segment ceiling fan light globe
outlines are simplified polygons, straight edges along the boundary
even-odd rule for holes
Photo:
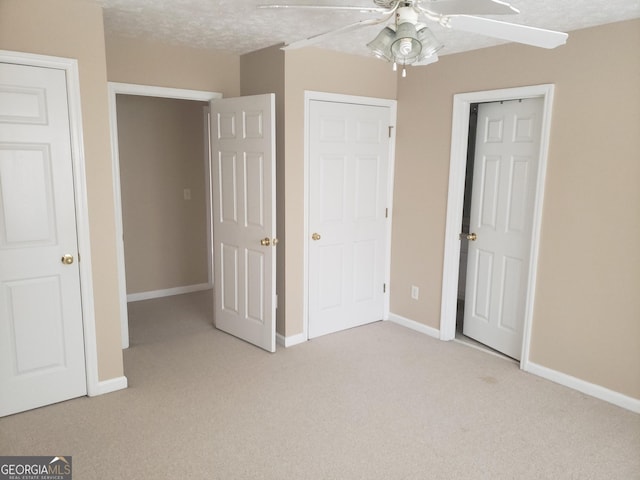
[[[389,27],[385,27],[372,41],[367,44],[367,46],[372,52],[376,57],[384,59],[390,62],[391,58],[391,50],[390,48],[395,38],[395,32]]]
[[[413,24],[407,22],[398,25],[395,36],[395,39],[391,45],[391,52],[392,56],[398,63],[405,64],[410,64],[417,60],[421,53],[422,49],[422,45],[418,39],[416,30]]]
[[[421,60],[425,58],[429,57],[435,54],[445,46],[441,43],[427,27],[421,27],[417,32],[417,37],[422,46],[422,51],[419,58]]]

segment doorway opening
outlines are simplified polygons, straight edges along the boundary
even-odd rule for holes
[[[205,144],[204,171],[198,180],[204,184],[205,194],[201,195],[206,211],[206,240],[207,259],[199,262],[208,266],[208,282],[184,287],[160,289],[146,298],[153,298],[215,288],[214,326],[258,346],[262,345],[240,332],[231,332],[224,324],[218,300],[224,298],[226,311],[239,311],[237,327],[245,327],[269,344],[268,351],[275,351],[275,268],[275,213],[275,95],[271,94],[225,99],[218,93],[114,83],[109,83],[113,181],[116,219],[117,253],[122,341],[123,349],[129,346],[127,296],[123,231],[122,198],[118,141],[117,94],[208,102],[210,111],[203,110],[204,123],[190,128],[206,130],[200,143]],[[251,243],[251,253],[246,246],[241,253],[236,244],[223,244],[220,237],[233,226],[240,225],[238,238],[245,244]],[[222,271],[229,272],[234,265],[241,265],[237,272],[249,271],[254,281],[246,282],[226,277],[229,282],[220,281]],[[188,200],[193,192],[174,185],[173,199]],[[241,298],[229,293],[233,285],[248,285],[242,292],[250,292],[249,296]],[[163,208],[151,208],[149,215],[164,215]],[[186,250],[175,253],[188,256],[193,252]],[[250,262],[234,261],[241,255]],[[269,262],[261,261],[267,249]],[[221,260],[217,256],[223,249],[226,256]],[[178,225],[176,230],[189,230]],[[226,146],[224,152],[220,149],[223,142]],[[170,250],[164,257],[173,255]],[[252,248],[257,244],[261,250]],[[138,201],[134,193],[134,202]]]
[[[189,287],[185,289],[180,287],[154,290],[147,295],[139,295],[128,298],[127,291],[125,260],[122,184],[120,165],[120,148],[118,134],[118,96],[141,97],[155,97],[161,100],[184,100],[192,102],[208,102],[222,97],[220,93],[117,83],[109,83],[109,91],[113,180],[116,220],[117,252],[122,344],[122,348],[128,348],[129,343],[128,309],[127,304],[128,300],[140,300],[207,289],[212,283],[211,279],[212,251],[212,236],[210,218],[210,183],[204,179],[209,179],[209,162],[205,161],[208,156],[209,143],[208,138],[209,127],[208,110],[198,105],[197,108],[202,108],[202,121],[199,127],[205,135],[203,162],[205,171],[203,178],[198,180],[203,184],[197,186],[200,190],[204,189],[204,194],[200,195],[203,205],[198,205],[199,209],[204,209],[204,215],[198,214],[206,224],[206,242],[208,271],[206,275],[206,281],[202,282],[196,289]],[[194,194],[189,185],[185,185],[178,188],[174,185],[167,188],[173,191],[167,194],[176,197],[174,204],[191,202]],[[162,209],[157,208],[159,216],[164,213]],[[138,172],[143,179],[145,172]],[[135,180],[132,189],[137,188]],[[145,186],[140,185],[141,192]],[[135,223],[135,218],[130,220]],[[150,182],[154,181],[152,176]]]
[[[469,242],[462,239],[460,246],[459,276],[458,278],[455,341],[507,360],[515,360],[501,352],[490,347],[464,334],[465,295],[466,291],[466,278]],[[469,125],[465,174],[464,199],[462,217],[462,223],[460,228],[460,232],[471,232],[471,205],[473,181],[475,154],[476,156],[476,141],[479,103],[472,103],[469,108]]]
[[[467,171],[471,167],[467,161],[470,154],[471,135],[470,122],[474,115],[473,106],[478,104],[521,99],[537,98],[542,99],[541,132],[539,144],[538,165],[533,174],[535,180],[532,217],[529,236],[530,242],[530,254],[526,263],[526,275],[523,314],[524,320],[520,361],[521,368],[526,369],[529,359],[529,349],[533,309],[542,208],[552,102],[554,86],[552,84],[455,95],[454,100],[450,172],[443,275],[443,288],[441,308],[441,318],[440,339],[445,340],[455,340],[458,322],[458,306],[460,302],[459,282],[461,275],[461,260],[464,256],[460,232],[472,233],[461,229],[464,223],[465,190]]]

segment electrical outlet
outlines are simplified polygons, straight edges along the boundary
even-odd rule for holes
[[[189,188],[186,188],[183,190],[184,200],[191,200],[191,191]]]
[[[419,298],[419,287],[412,285],[411,288],[411,298],[415,300],[418,300]]]

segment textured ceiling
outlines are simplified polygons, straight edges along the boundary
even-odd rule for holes
[[[368,18],[376,18],[375,14],[350,11],[258,9],[257,5],[273,3],[295,4],[375,6],[373,0],[115,0],[94,0],[104,7],[105,27],[107,34],[147,38],[171,44],[192,46],[220,50],[236,54],[243,54],[280,43],[288,43]],[[509,2],[521,12],[516,15],[487,17],[520,24],[567,32],[582,28],[640,17],[640,0],[513,0]],[[505,42],[487,37],[449,30],[434,23],[428,25],[445,46],[438,55],[443,55],[496,45]],[[354,54],[369,55],[366,43],[376,36],[382,25],[375,25],[339,35],[316,46]]]

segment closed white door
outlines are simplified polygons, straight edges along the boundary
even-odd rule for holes
[[[543,103],[543,99],[526,99],[484,104],[479,105],[470,222],[470,231],[477,239],[469,240],[463,334],[519,360],[521,353],[531,245],[533,210],[538,170]]]
[[[309,228],[308,274],[309,308],[308,333],[310,338],[381,320],[384,314],[387,217],[387,187],[389,156],[390,109],[386,107],[321,101],[311,101],[309,116]]]
[[[85,366],[72,164],[65,72],[61,70],[0,63],[0,415],[6,415],[87,394]]]
[[[211,155],[213,237],[214,245],[214,315],[216,327],[271,352],[275,352],[275,264],[276,256],[275,173],[275,98],[272,94],[211,101],[212,150]]]

